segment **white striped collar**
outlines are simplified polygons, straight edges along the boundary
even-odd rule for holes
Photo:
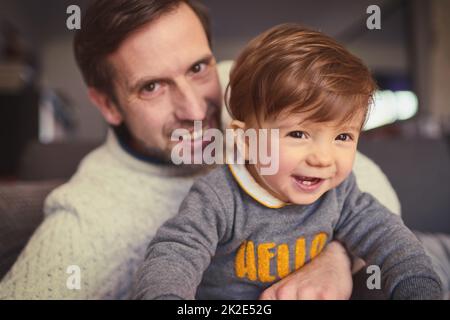
[[[271,194],[259,184],[255,180],[247,169],[245,164],[228,164],[230,171],[235,179],[239,185],[248,195],[261,204],[269,208],[279,208],[283,207],[288,204],[282,201],[275,197]]]

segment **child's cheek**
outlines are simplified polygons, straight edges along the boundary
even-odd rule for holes
[[[296,158],[295,152],[293,153],[288,150],[284,150],[282,149],[280,150],[279,163],[279,176],[284,178],[289,177],[296,172],[297,167],[298,165],[298,161]]]
[[[338,164],[338,169],[337,174],[333,188],[334,187],[336,187],[341,183],[351,174],[353,166],[353,161],[346,159],[346,161],[342,161],[342,159]]]
[[[289,179],[295,169],[296,165],[292,158],[288,156],[286,152],[283,153],[282,148],[280,151],[280,155],[277,160],[278,162],[278,170],[274,174],[270,175],[264,176],[264,180],[269,183],[271,188],[275,189],[279,192],[285,189],[287,183],[289,183],[288,179]]]

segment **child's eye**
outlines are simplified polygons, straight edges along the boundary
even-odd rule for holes
[[[301,131],[292,131],[288,133],[288,136],[299,139],[305,138],[306,136],[305,132]]]
[[[350,134],[344,133],[343,134],[339,134],[336,138],[336,140],[343,141],[349,141],[353,140],[352,136]]]

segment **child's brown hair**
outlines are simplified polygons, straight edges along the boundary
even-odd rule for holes
[[[231,115],[234,119],[246,122],[253,116],[258,121],[262,119],[275,118],[283,112],[294,113],[312,111],[306,120],[320,122],[337,120],[342,123],[361,113],[366,118],[376,86],[370,72],[363,62],[331,38],[319,32],[313,31],[296,24],[282,24],[267,31],[253,39],[242,52],[236,61],[230,75],[228,108]]]

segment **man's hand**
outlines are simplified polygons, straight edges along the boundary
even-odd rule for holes
[[[340,243],[334,241],[328,244],[323,252],[309,263],[294,272],[265,290],[260,297],[261,300],[348,300],[351,297],[353,282],[352,284],[351,263],[346,251]]]

